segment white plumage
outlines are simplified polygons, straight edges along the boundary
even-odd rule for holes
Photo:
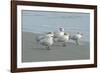
[[[74,41],[75,41],[76,44],[79,45],[79,39],[83,38],[82,37],[82,34],[80,33],[79,32],[73,35],[69,35],[69,34],[64,32],[64,28],[60,27],[62,28],[59,28],[58,32],[53,32],[55,33],[51,32],[50,32],[42,36],[40,36],[36,37],[36,41],[41,45],[44,46],[49,50],[50,50],[50,45],[51,47],[54,43],[55,42],[62,42],[62,45],[65,46],[66,46],[66,44],[68,41],[70,39]]]
[[[62,28],[59,28],[58,32],[54,32],[54,37],[57,38],[58,38],[64,35],[64,28],[60,27]]]
[[[78,32],[75,34],[70,36],[70,39],[76,42],[77,45],[79,45],[79,41],[82,37],[82,34]]]
[[[65,34],[59,37],[54,39],[55,42],[62,42],[62,45],[65,46],[66,46],[66,42],[67,43],[69,39],[69,35],[67,33],[63,33]]]
[[[64,47],[65,45],[66,47],[66,43],[69,39],[69,34],[68,34],[64,32],[64,28],[59,28],[59,31],[54,33],[54,41],[57,42],[62,42]]]
[[[49,47],[53,45],[53,33],[49,32],[51,33],[48,33],[44,36],[40,36],[36,39],[38,43],[44,46],[49,50],[51,48]]]

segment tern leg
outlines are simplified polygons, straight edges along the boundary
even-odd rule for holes
[[[49,46],[45,47],[48,49],[46,50],[50,50],[50,47]]]
[[[62,45],[64,48],[66,45],[65,41]]]
[[[79,39],[76,40],[76,45],[79,45]]]

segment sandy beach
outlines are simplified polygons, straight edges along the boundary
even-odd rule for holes
[[[75,45],[74,41],[72,44],[72,42],[68,42],[66,47],[61,47],[63,46],[59,43],[55,43],[51,48],[51,50],[47,50],[45,47],[38,44],[35,39],[36,36],[40,34],[36,34],[31,32],[22,32],[22,62],[33,62],[48,61],[53,61],[68,60],[85,60],[90,58],[90,53],[89,42],[84,41],[80,41],[81,44],[79,45]]]

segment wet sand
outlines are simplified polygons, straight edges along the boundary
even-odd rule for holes
[[[85,60],[90,58],[90,55],[89,42],[84,41],[80,41],[80,45],[75,45],[75,43],[73,42],[68,42],[66,47],[64,47],[60,44],[62,43],[55,43],[51,48],[51,50],[47,50],[44,46],[41,46],[41,45],[37,43],[35,39],[37,35],[38,35],[40,34],[36,34],[31,32],[22,32],[22,62],[37,62],[50,61],[54,61],[69,60]]]

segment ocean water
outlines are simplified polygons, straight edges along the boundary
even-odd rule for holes
[[[58,30],[60,26],[61,28],[62,26],[65,30],[65,32],[71,33],[75,33],[80,32],[84,35],[83,36],[82,40],[86,41],[90,41],[90,14],[88,13],[70,12],[61,12],[47,11],[43,11],[27,10],[22,10],[22,31],[25,32],[41,33],[49,32],[53,32]]]

